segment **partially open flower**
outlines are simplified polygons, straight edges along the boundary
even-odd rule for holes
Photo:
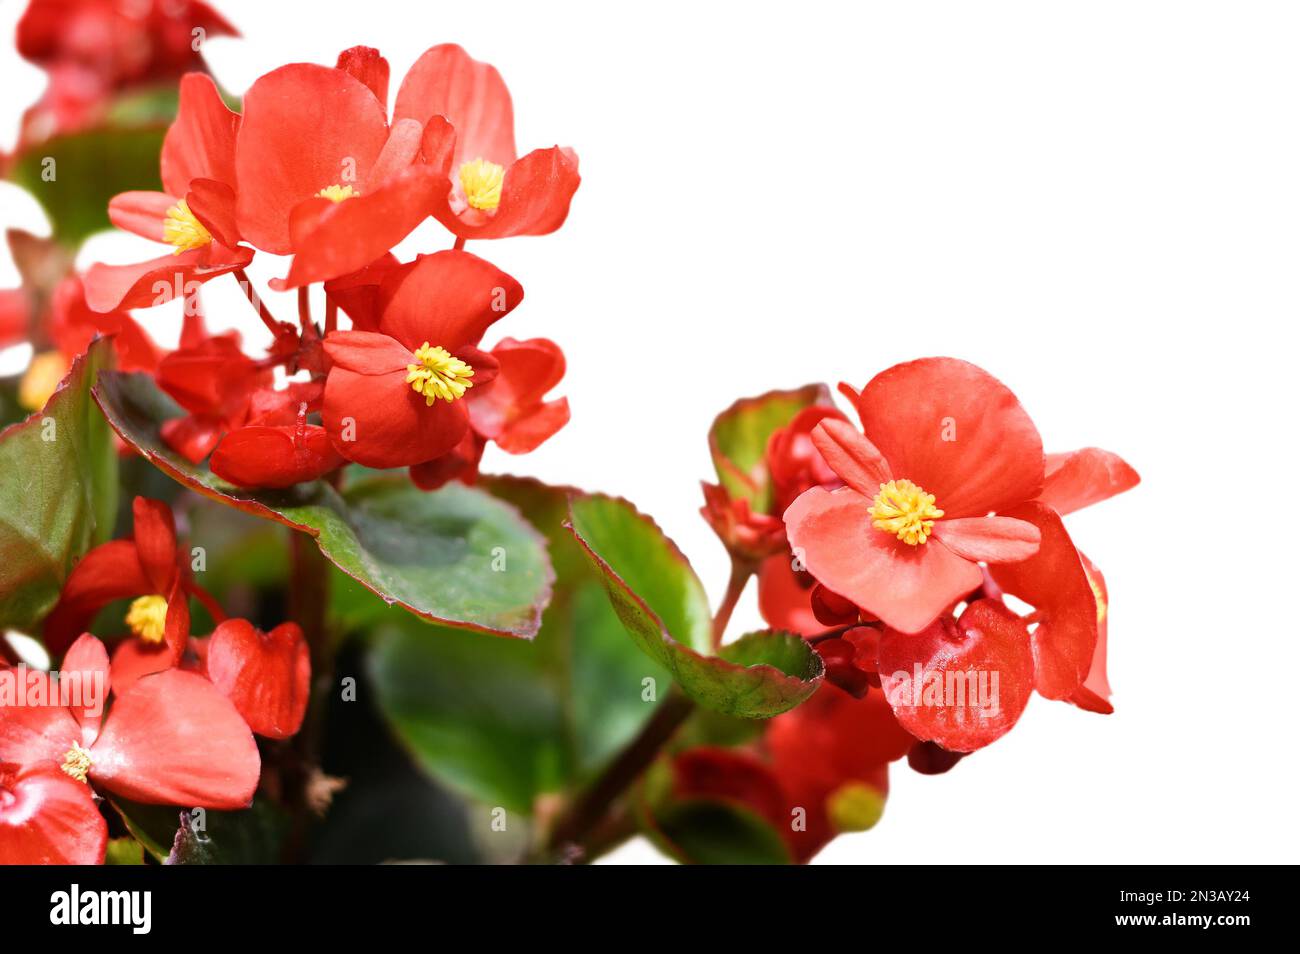
[[[513,109],[509,93],[497,69],[473,59],[458,45],[446,44],[428,49],[409,70],[398,92],[394,112],[396,120],[411,119],[423,126],[422,157],[441,176],[441,186],[432,209],[432,215],[461,239],[483,239],[546,234],[559,228],[567,216],[571,199],[580,182],[577,156],[571,149],[558,147],[539,149],[517,159],[513,126]]]

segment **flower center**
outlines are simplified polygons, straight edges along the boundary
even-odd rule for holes
[[[459,178],[468,203],[473,208],[487,211],[496,209],[500,202],[505,171],[503,166],[485,160],[480,157],[462,164],[459,171]]]
[[[164,241],[175,246],[174,255],[207,245],[212,241],[212,236],[190,210],[185,200],[181,199],[167,211],[163,226]]]
[[[894,535],[900,540],[910,545],[926,544],[935,520],[943,516],[944,511],[935,507],[935,497],[907,479],[900,479],[881,484],[870,511],[874,527]]]
[[[126,623],[133,633],[146,643],[157,644],[163,642],[168,605],[165,598],[159,595],[149,595],[136,598],[130,606],[125,618]]]
[[[58,351],[49,351],[34,356],[31,361],[19,384],[18,399],[21,406],[30,411],[40,410],[52,395],[67,372],[69,365],[67,359]]]
[[[441,347],[432,347],[427,341],[413,353],[418,362],[407,365],[408,375],[406,380],[415,392],[424,395],[427,406],[431,406],[438,397],[450,403],[461,397],[474,383],[468,379],[474,375],[473,368]]]
[[[359,196],[359,193],[354,190],[352,185],[343,185],[335,184],[327,187],[316,193],[316,197],[326,198],[336,203],[339,203],[347,199]]]
[[[65,754],[63,763],[61,767],[62,771],[71,777],[82,782],[86,782],[88,773],[92,765],[92,759],[89,751],[81,746],[78,742],[73,741],[72,746]]]

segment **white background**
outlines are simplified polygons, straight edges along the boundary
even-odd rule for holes
[[[1297,716],[1296,330],[1300,244],[1300,11],[1293,4],[1196,2],[747,4],[657,2],[636,12],[626,4],[216,1],[248,39],[211,41],[207,53],[219,80],[238,93],[267,69],[298,59],[332,64],[339,49],[363,42],[383,49],[398,79],[424,47],[451,40],[501,68],[514,94],[520,150],[565,143],[580,152],[583,181],[568,223],[554,236],[469,244],[522,281],[528,297],[501,334],[552,336],[567,351],[573,423],[539,452],[516,461],[492,451],[484,466],[623,494],[654,515],[690,556],[716,600],[726,579],[724,552],[697,515],[699,479],[711,476],[704,435],[713,416],[737,397],[816,380],[863,382],[891,363],[923,355],[954,354],[982,365],[1015,389],[1053,451],[1093,444],[1121,452],[1144,476],[1139,489],[1069,519],[1072,534],[1108,576],[1114,716],[1104,717],[1036,698],[1013,733],[938,778],[895,769],[887,816],[874,831],[834,842],[820,862],[1295,862],[1297,858],[1295,739]],[[21,108],[39,94],[42,75],[4,48],[3,128],[10,139]],[[261,330],[229,282],[206,295],[216,324]],[[122,236],[94,239],[84,262],[139,260],[141,247]],[[42,228],[35,204],[6,186],[0,225]],[[404,257],[450,245],[449,235],[429,223],[399,249]],[[259,255],[253,278],[284,274],[286,263]],[[759,622],[750,591],[732,632]],[[174,340],[176,317],[150,317],[161,341]],[[621,862],[656,859],[644,843],[617,853]],[[20,4],[4,0],[0,27],[9,36]],[[0,284],[16,281],[7,261]]]

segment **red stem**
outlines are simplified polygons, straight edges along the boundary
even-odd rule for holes
[[[325,334],[327,335],[337,330],[338,308],[337,302],[327,295],[326,300],[325,325]]]
[[[466,239],[458,235],[453,245],[453,250],[463,250],[465,245]]]
[[[299,286],[298,291],[297,300],[298,304],[299,324],[304,334],[307,334],[312,325],[312,319],[310,303],[309,286]]]
[[[275,318],[257,293],[247,275],[243,269],[236,269],[233,274],[251,305],[257,310],[259,317],[277,340],[283,332],[284,323],[280,322]]]
[[[751,564],[732,558],[731,571],[726,591],[713,621],[712,644],[715,652],[720,648],[725,631],[737,603],[754,569]]]

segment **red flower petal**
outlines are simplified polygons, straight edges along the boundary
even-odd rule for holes
[[[380,287],[387,274],[399,264],[391,253],[387,253],[376,261],[355,272],[326,282],[325,289],[329,298],[335,301],[346,314],[353,319],[353,331],[374,331],[378,328],[381,306]]]
[[[996,601],[981,598],[969,605],[958,620],[945,616],[922,632],[908,634],[887,628],[880,641],[879,660],[882,688],[902,726],[919,739],[933,741],[952,751],[969,752],[989,744],[1010,730],[1023,712],[1034,684],[1034,661],[1027,629],[1016,615]]]
[[[189,73],[180,80],[178,115],[166,134],[161,152],[161,174],[165,189],[175,195],[186,195],[195,179],[210,179],[234,189],[235,183],[235,149],[241,117],[226,106],[212,78],[202,73]]]
[[[1045,482],[1039,500],[1063,516],[1121,493],[1137,485],[1141,479],[1136,471],[1116,454],[1096,448],[1085,448],[1073,452],[1047,455]]]
[[[765,559],[760,566],[758,581],[758,603],[761,615],[770,627],[805,636],[811,636],[825,631],[827,627],[821,624],[815,616],[810,601],[813,579],[808,573],[796,574],[791,565],[792,556],[786,553],[779,553]]]
[[[458,145],[454,161],[454,169],[470,159],[481,158],[508,167],[516,158],[511,97],[499,73],[492,65],[473,60],[459,45],[445,44],[431,48],[421,55],[408,71],[399,89],[394,108],[394,119],[410,118],[426,125],[432,117],[441,116],[455,129]]]
[[[510,165],[505,173],[499,206],[490,215],[471,209],[458,214],[452,207],[450,197],[440,193],[430,213],[456,235],[465,239],[490,239],[524,235],[545,235],[557,230],[567,218],[572,198],[581,182],[576,152],[559,146],[533,151]]]
[[[866,435],[884,456],[894,477],[913,481],[936,498],[936,504],[950,518],[987,515],[1035,498],[1043,486],[1044,457],[1038,432],[1012,392],[985,371],[969,363],[951,358],[928,358],[894,366],[873,378],[859,395],[858,408]]]
[[[103,312],[124,308],[152,307],[190,293],[194,285],[247,266],[253,256],[253,250],[243,246],[232,248],[211,244],[176,255],[168,255],[138,263],[116,266],[99,263],[93,264],[85,276],[86,300],[93,310]]]
[[[543,396],[561,380],[565,371],[565,359],[559,347],[547,339],[516,340],[506,337],[491,352],[499,366],[498,375],[491,387],[479,390],[471,391],[469,409],[472,425],[480,435],[492,439],[507,453],[520,454],[530,452],[561,428],[570,419],[567,399],[544,403]]]
[[[1102,714],[1111,714],[1114,708],[1110,703],[1111,690],[1107,675],[1107,643],[1109,599],[1105,580],[1099,569],[1080,551],[1079,556],[1082,561],[1097,600],[1098,638],[1087,676],[1083,684],[1070,701],[1081,708]]]
[[[819,487],[808,490],[784,514],[789,541],[811,574],[822,584],[860,606],[894,628],[916,633],[928,626],[953,603],[979,586],[983,577],[978,565],[959,556],[935,539],[913,547],[872,526],[870,500],[847,486],[831,493]]]
[[[109,201],[108,210],[109,220],[118,228],[157,242],[164,242],[164,223],[169,209],[178,202],[172,194],[150,191],[131,191],[116,195]]]
[[[331,185],[350,185],[364,196],[371,168],[389,136],[385,110],[368,87],[344,70],[302,63],[282,67],[259,78],[244,95],[244,117],[236,148],[237,204],[240,233],[257,248],[283,255],[294,250],[289,228],[290,215],[295,207]]]
[[[22,766],[12,763],[0,763],[0,865],[89,865],[103,863],[108,837],[107,823],[96,807],[89,785],[72,778],[55,766],[47,763]]]
[[[245,619],[230,619],[215,628],[209,643],[207,657],[207,673],[213,684],[231,700],[254,733],[263,737],[280,739],[295,735],[301,726],[309,696],[311,671],[308,646],[299,625],[291,622],[282,624],[268,633],[262,633]]]
[[[69,705],[70,712],[82,728],[82,743],[89,746],[98,735],[108,695],[112,688],[108,655],[103,643],[91,634],[85,633],[76,640],[65,655],[62,663],[60,681],[68,681],[70,693],[80,692],[80,699],[69,697],[69,703],[82,703]],[[73,684],[72,679],[79,680],[80,685]]]
[[[163,422],[160,433],[167,446],[182,456],[193,464],[198,464],[211,453],[226,430],[222,419],[211,416],[188,416],[168,420]]]
[[[129,540],[114,540],[91,549],[73,569],[65,583],[59,602],[43,624],[47,648],[54,654],[64,652],[87,627],[99,610],[115,600],[149,594],[155,591],[141,563],[135,543]]]
[[[999,587],[1035,607],[1039,612],[1039,622],[1033,633],[1033,647],[1035,662],[1035,689],[1048,699],[1070,699],[1088,674],[1098,639],[1098,603],[1081,559],[1060,518],[1052,509],[1034,502],[1011,512],[1018,518],[1033,524],[1041,531],[1041,543],[1037,554],[1025,562],[990,567],[990,572]]]
[[[327,378],[322,413],[324,425],[336,450],[347,459],[370,467],[383,468],[406,466],[434,459],[451,450],[462,440],[469,426],[463,398],[450,404],[439,399],[431,405],[407,383],[405,368],[384,374],[360,374],[336,365]]]
[[[219,245],[234,248],[240,240],[236,218],[236,205],[235,194],[230,186],[212,179],[194,179],[186,196],[187,206],[191,212],[211,234]]]
[[[336,368],[362,375],[383,375],[405,370],[414,359],[412,350],[387,334],[365,331],[345,331],[332,333],[326,337],[323,346]]]
[[[102,313],[91,310],[86,301],[84,287],[80,277],[71,274],[56,287],[51,303],[48,329],[51,337],[62,353],[69,357],[83,354],[96,336],[115,335],[114,346],[118,359],[118,369],[125,371],[154,371],[162,354],[161,350],[125,310],[118,310]]]
[[[256,425],[235,429],[226,434],[213,453],[210,464],[213,473],[236,486],[254,488],[283,488],[302,482],[316,479],[342,465],[343,460],[334,449],[324,428],[316,425],[304,425],[301,429],[296,425]]]
[[[116,699],[99,739],[92,748],[90,778],[108,791],[144,803],[235,810],[249,806],[260,775],[260,756],[248,727],[231,702],[207,680],[192,673],[173,669],[143,678]]]
[[[154,593],[166,596],[173,586],[178,574],[177,559],[177,543],[174,518],[169,507],[163,502],[139,496],[133,500],[133,539],[139,556],[140,564],[149,580]]]
[[[828,417],[812,430],[811,440],[833,472],[847,485],[870,499],[880,490],[880,485],[891,480],[889,466],[879,451],[848,421]]]
[[[446,184],[435,171],[425,166],[408,168],[378,188],[338,203],[318,198],[307,206],[311,216],[310,223],[299,223],[295,215],[293,244],[297,251],[287,276],[282,280],[272,280],[271,287],[281,290],[335,278],[361,269],[387,252],[409,234],[429,213],[438,192]]]
[[[377,49],[364,46],[355,46],[340,53],[336,63],[336,68],[347,72],[355,77],[369,89],[383,108],[387,109],[390,68],[388,62]]]
[[[84,738],[82,729],[68,708],[48,703],[59,699],[57,683],[48,673],[27,669],[25,704],[0,706],[0,761],[27,764],[42,762],[61,763],[74,742],[81,742]],[[13,670],[14,677],[25,670]]]
[[[420,257],[408,267],[395,271],[385,283],[383,293],[386,303],[380,322],[380,329],[414,351],[426,341],[456,354],[456,348],[463,345],[476,345],[490,325],[514,309],[523,298],[523,287],[510,276],[485,260],[464,251],[451,250]]]
[[[128,690],[144,677],[173,668],[178,664],[172,648],[167,642],[151,644],[133,636],[122,640],[114,649],[111,668],[113,690],[120,695]]]
[[[1033,524],[1007,517],[963,517],[953,520],[942,519],[936,522],[932,534],[952,551],[968,560],[996,563],[1008,563],[1027,559],[1037,551],[1039,543],[1039,531]]]

